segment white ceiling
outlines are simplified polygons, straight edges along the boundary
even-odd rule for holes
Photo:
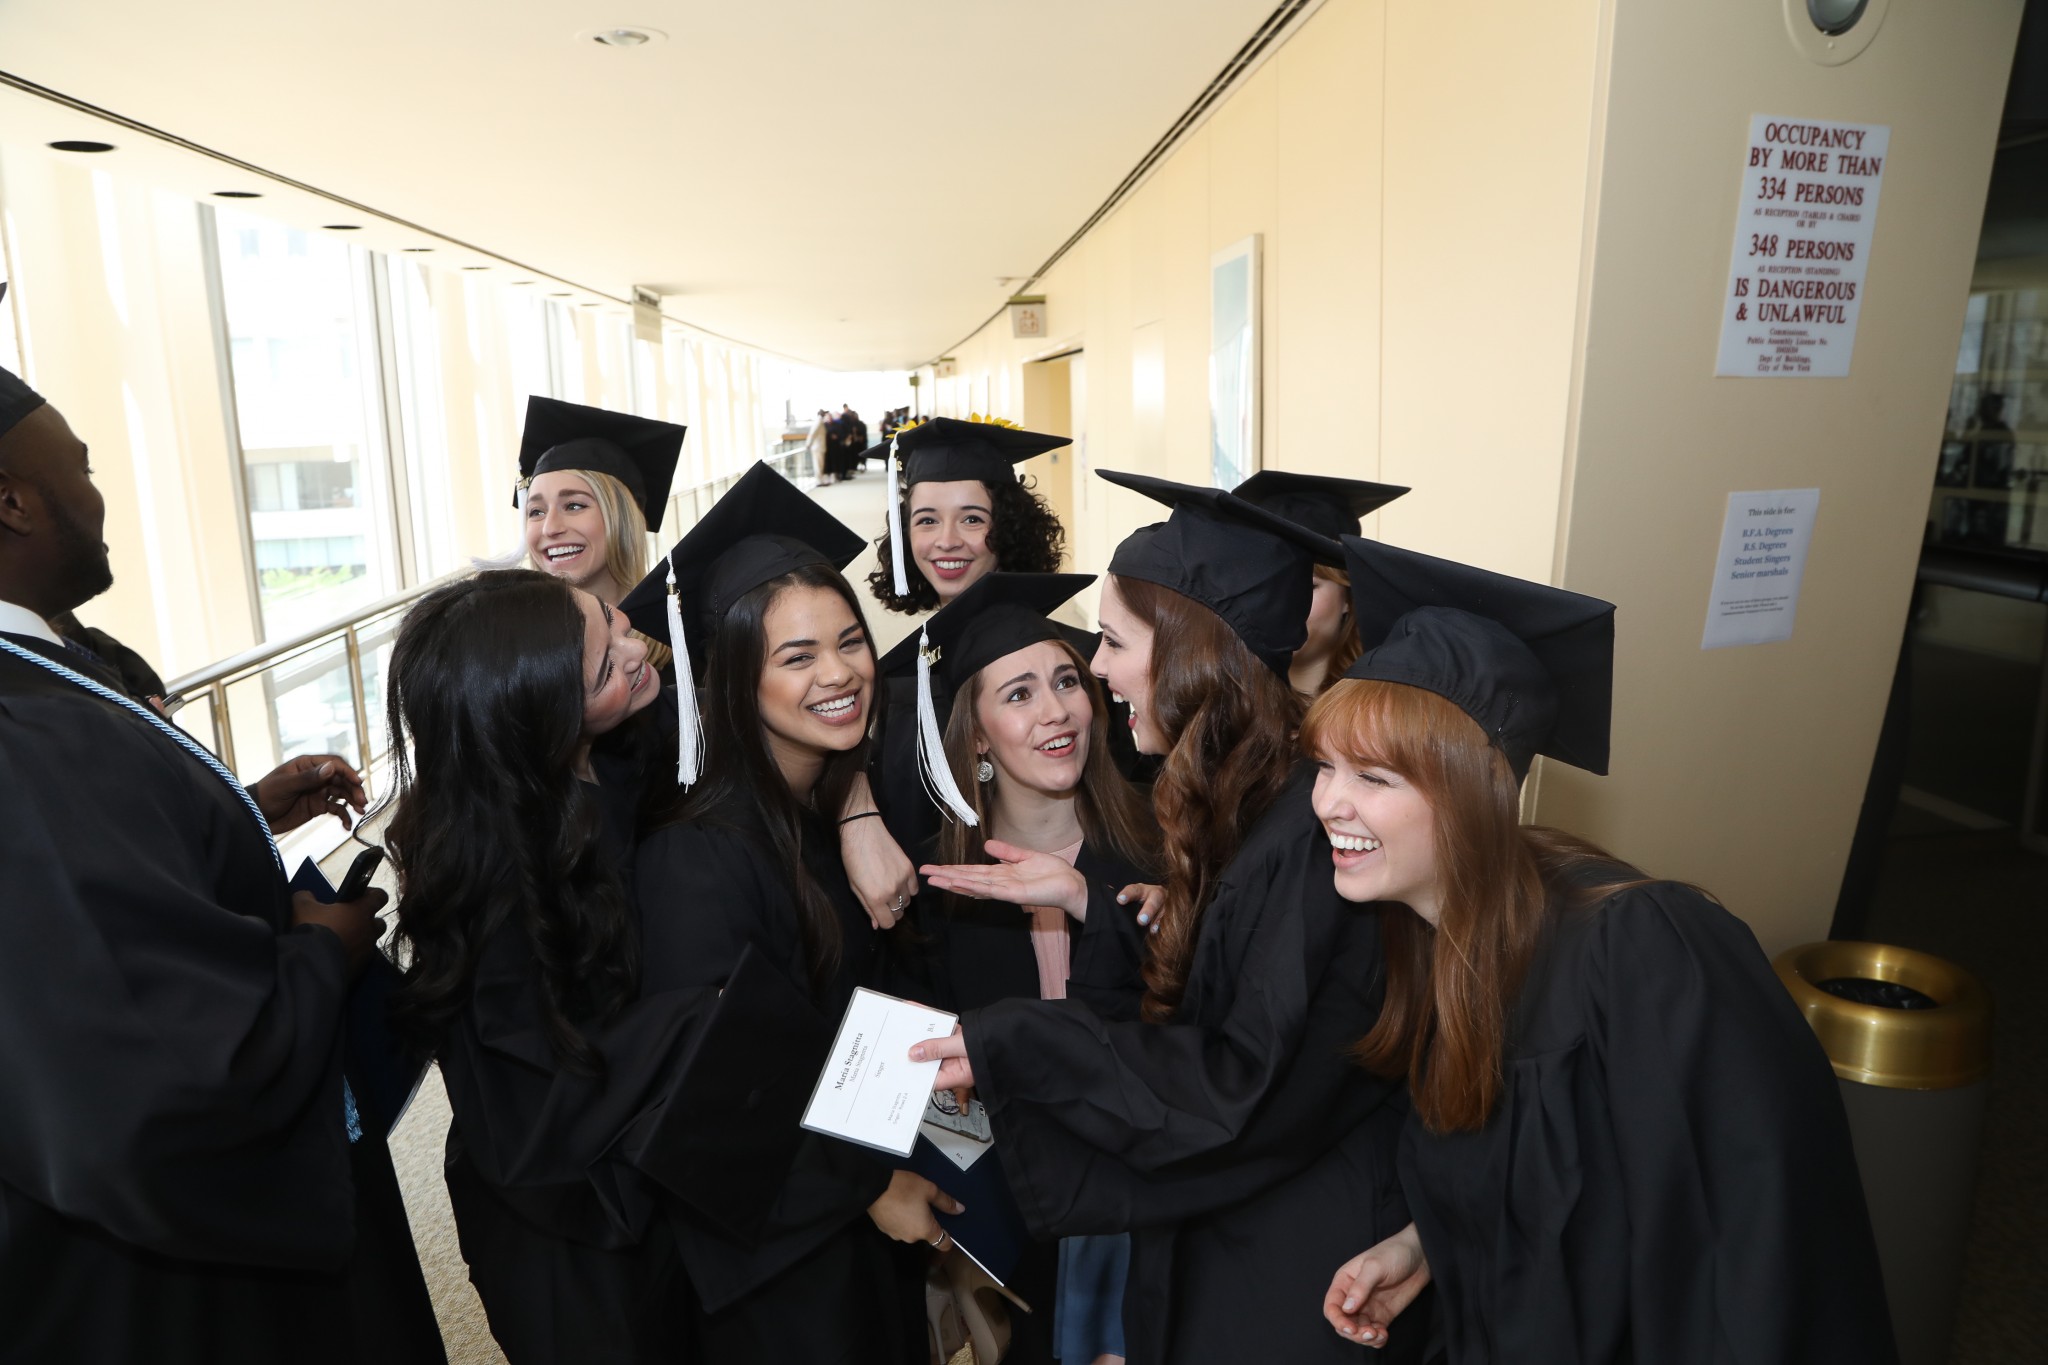
[[[932,357],[980,324],[1010,292],[997,278],[1028,275],[1077,228],[1273,10],[1275,0],[749,0],[721,6],[686,0],[364,0],[321,5],[234,0],[178,5],[156,0],[5,0],[0,5],[0,70],[603,294],[624,298],[634,283],[662,288],[668,314],[753,344],[838,369],[896,368]],[[668,40],[626,51],[577,35],[620,24],[664,30]],[[0,137],[40,136],[18,95],[0,105]],[[118,129],[99,135],[122,150],[95,163],[112,170],[146,138]]]

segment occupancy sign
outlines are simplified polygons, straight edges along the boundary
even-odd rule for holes
[[[1888,148],[1889,127],[1758,115],[1753,116],[1715,374],[1744,377],[1844,377],[1849,371]]]

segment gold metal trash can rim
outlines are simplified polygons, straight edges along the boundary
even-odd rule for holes
[[[1929,954],[1890,945],[1848,941],[1823,941],[1787,949],[1772,964],[1822,1044],[1839,1078],[1882,1087],[1904,1089],[1945,1089],[1971,1084],[1987,1074],[1990,1061],[1991,1000],[1981,983],[1960,967]],[[1934,1009],[1910,1010],[1857,1004],[1820,989],[1819,982],[1841,978],[1860,978],[1902,984],[1935,1000]]]

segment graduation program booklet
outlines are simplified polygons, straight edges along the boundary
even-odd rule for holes
[[[855,991],[801,1124],[804,1128],[906,1157],[911,1154],[940,1065],[938,1061],[912,1062],[908,1056],[911,1046],[924,1039],[949,1035],[957,1022],[957,1016],[861,987]]]

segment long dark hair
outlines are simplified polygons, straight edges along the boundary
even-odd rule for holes
[[[1416,915],[1388,910],[1379,916],[1387,976],[1385,1000],[1377,1022],[1353,1052],[1363,1067],[1387,1079],[1408,1077],[1415,1110],[1433,1132],[1473,1131],[1483,1127],[1501,1092],[1508,1017],[1554,902],[1590,902],[1651,880],[1594,845],[1558,830],[1520,824],[1520,786],[1505,756],[1463,710],[1434,692],[1384,681],[1348,679],[1335,684],[1317,700],[1304,721],[1300,742],[1311,753],[1331,750],[1365,766],[1383,767],[1403,775],[1430,806],[1435,826],[1434,855],[1444,894],[1435,930]]]
[[[429,593],[404,618],[389,662],[388,721],[398,786],[385,841],[400,884],[397,936],[409,954],[403,982],[393,996],[393,1025],[420,1051],[432,1053],[468,1002],[478,961],[495,933],[522,932],[536,963],[542,1021],[555,1054],[570,1068],[595,1074],[603,1063],[578,1026],[606,1021],[634,996],[638,972],[638,932],[619,879],[600,851],[600,799],[574,771],[582,732],[585,619],[568,584],[537,571],[485,572]]]
[[[781,591],[804,587],[829,589],[844,599],[865,637],[868,629],[857,596],[840,573],[827,565],[811,565],[776,578],[743,594],[717,623],[708,645],[703,711],[706,753],[703,778],[687,792],[677,789],[650,814],[654,824],[705,822],[743,829],[733,812],[749,812],[767,836],[774,866],[786,869],[797,901],[799,931],[814,991],[821,991],[836,970],[844,947],[837,913],[826,891],[805,868],[806,809],[790,790],[773,755],[759,708],[759,688],[767,657],[766,614]],[[811,802],[816,811],[837,812],[850,783],[866,766],[869,738],[853,749],[828,755]],[[872,734],[880,682],[870,688],[868,733]]]
[[[1066,533],[1057,516],[1034,489],[1033,481],[1021,478],[984,485],[990,496],[991,523],[988,542],[999,570],[1006,572],[1048,573],[1060,570]],[[908,594],[898,595],[893,590],[891,537],[886,530],[878,542],[878,565],[865,579],[876,599],[888,610],[911,615],[935,608],[941,603],[936,589],[910,559],[905,546]],[[916,484],[903,489],[900,520],[908,532],[912,494]]]
[[[1157,830],[1143,795],[1118,771],[1109,743],[1108,708],[1101,684],[1089,670],[1089,664],[1072,645],[1062,640],[1053,642],[1076,667],[1092,707],[1088,751],[1076,797],[1076,810],[1086,843],[1114,855],[1149,877],[1158,860]],[[990,809],[986,786],[975,780],[978,704],[987,667],[972,675],[958,688],[941,742],[955,781],[977,815],[976,826],[948,819],[938,837],[938,861],[946,865],[991,861],[984,852]],[[943,901],[950,912],[958,898],[947,892]]]
[[[1285,786],[1294,758],[1293,738],[1304,704],[1288,683],[1258,659],[1217,613],[1176,591],[1138,579],[1113,576],[1115,591],[1134,616],[1153,630],[1150,712],[1170,747],[1153,788],[1154,812],[1163,835],[1164,900],[1151,953],[1143,972],[1147,989],[1141,1013],[1154,1023],[1170,1019],[1179,1008],[1201,917],[1219,875]]]

